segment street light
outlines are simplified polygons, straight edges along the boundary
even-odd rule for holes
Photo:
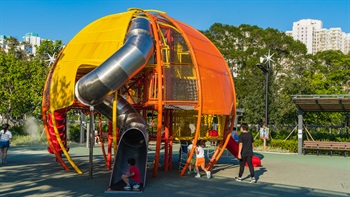
[[[268,78],[269,70],[267,68],[263,67],[261,63],[257,64],[257,66],[258,67],[263,71],[266,76],[266,86],[265,91],[266,89],[265,95],[265,99],[266,97],[265,102],[265,123],[264,123],[267,127],[268,125]]]
[[[269,128],[268,127],[268,94],[269,80],[268,82],[269,77],[270,61],[274,61],[271,59],[274,54],[270,55],[270,51],[269,49],[268,55],[264,57],[260,57],[260,63],[257,64],[257,67],[263,71],[266,76],[266,88],[265,99],[266,97],[265,104],[265,121],[264,131],[266,131],[265,129]],[[267,147],[267,140],[269,136],[266,136],[263,138],[264,142],[264,149],[268,148]],[[261,64],[263,63],[266,58],[266,63],[265,61],[266,67],[265,67]],[[269,135],[268,133],[267,135]]]
[[[268,72],[267,68],[263,67],[261,63],[258,63],[257,66],[266,74],[268,74]]]
[[[268,55],[264,57],[260,57],[260,63],[257,64],[257,67],[263,71],[263,72],[266,76],[266,90],[265,94],[266,98],[265,103],[265,125],[268,126],[268,92],[269,80],[268,82],[269,77],[270,61],[274,61],[271,59],[274,54],[270,55],[270,51],[269,49]],[[264,61],[265,60],[266,60],[265,65],[266,63],[266,67],[265,67],[262,65]]]

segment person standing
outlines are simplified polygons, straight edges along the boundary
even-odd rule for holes
[[[254,140],[252,135],[248,130],[248,124],[244,123],[242,123],[240,128],[241,132],[238,139],[239,147],[237,159],[238,158],[240,162],[240,167],[238,177],[234,177],[236,181],[242,181],[242,176],[244,172],[245,164],[246,163],[248,163],[249,170],[250,172],[250,176],[251,178],[250,183],[254,183],[256,182],[254,172],[254,168],[252,162],[252,158],[254,154],[253,151],[253,144]]]
[[[196,148],[195,146],[196,158],[196,163],[195,168],[197,175],[196,174],[195,178],[199,178],[202,176],[199,174],[199,170],[198,166],[200,166],[206,173],[208,180],[211,176],[211,172],[205,169],[205,165],[204,148],[204,141],[200,140],[198,144],[199,144]]]
[[[94,144],[97,145],[95,144],[100,144],[100,138],[99,134],[97,130],[94,130]]]
[[[265,123],[262,128],[260,130],[260,137],[263,139],[264,149],[267,149],[267,141],[269,137],[269,129]]]
[[[6,164],[7,162],[7,153],[10,146],[10,141],[12,138],[12,132],[8,130],[9,128],[9,124],[5,124],[3,127],[3,130],[0,131],[0,147],[1,151],[0,153],[0,157],[2,161],[2,164]]]

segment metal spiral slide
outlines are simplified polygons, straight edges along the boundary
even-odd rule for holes
[[[153,40],[151,31],[151,27],[148,20],[143,18],[135,18],[132,22],[127,35],[127,39],[123,47],[116,52],[98,67],[94,70],[83,77],[76,83],[75,90],[76,96],[80,102],[90,106],[94,106],[95,110],[104,115],[109,119],[112,119],[112,107],[113,97],[112,93],[116,92],[120,88],[139,71],[145,66],[154,50]],[[148,144],[148,126],[143,118],[134,108],[134,107],[121,97],[118,97],[117,106],[117,124],[120,129],[121,136],[110,182],[110,187],[113,187],[120,182],[122,173],[128,168],[127,159],[132,156],[137,162],[136,164],[140,170],[141,178],[144,186],[146,179],[147,148]]]

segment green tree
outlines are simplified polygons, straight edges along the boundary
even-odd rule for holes
[[[309,58],[313,61],[313,66],[308,77],[308,81],[310,84],[311,90],[309,91],[313,94],[327,94],[340,95],[349,93],[349,86],[350,62],[349,55],[345,55],[340,51],[328,50],[330,51],[326,51],[320,52]],[[340,125],[345,118],[346,114],[342,113],[306,113],[304,119],[308,124],[329,125]]]
[[[53,55],[54,53],[58,54],[63,45],[61,41],[54,41],[44,40],[38,50],[36,56],[27,54],[21,49],[22,44],[18,42],[15,38],[9,38],[7,40],[9,48],[8,53],[2,52],[0,54],[0,72],[2,76],[0,79],[0,113],[5,119],[14,121],[22,119],[26,114],[41,118],[41,104],[43,88],[49,69],[48,62],[44,61],[47,59],[47,54]]]
[[[37,60],[44,61],[48,59],[50,54],[50,56],[54,56],[53,55],[57,56],[59,52],[60,52],[64,45],[61,40],[51,41],[53,40],[43,40],[40,45],[37,49],[35,59]]]
[[[10,52],[7,54],[1,52],[0,59],[0,71],[2,76],[0,79],[0,101],[1,105],[0,109],[1,111],[1,115],[7,119],[16,119],[22,117],[22,112],[26,107],[26,96],[24,92],[28,89],[28,83],[24,80],[29,76],[25,74],[28,67],[28,62],[20,60],[17,58],[15,53]]]
[[[259,62],[259,58],[265,56],[270,49],[270,54],[274,54],[272,63],[269,72],[269,122],[284,124],[283,123],[295,122],[296,108],[291,101],[291,93],[296,94],[301,94],[303,89],[308,89],[301,79],[306,73],[302,72],[296,75],[291,72],[300,70],[307,71],[303,68],[308,62],[308,58],[304,58],[307,51],[305,45],[298,41],[294,41],[292,37],[288,36],[284,33],[272,28],[263,29],[256,26],[252,26],[244,24],[237,27],[215,23],[207,31],[202,31],[219,49],[227,61],[232,70],[238,70],[238,76],[234,79],[236,91],[238,107],[244,107],[246,111],[244,118],[246,122],[262,124],[261,120],[264,116],[265,112],[265,74],[255,65]],[[300,80],[294,80],[293,77],[299,77]]]

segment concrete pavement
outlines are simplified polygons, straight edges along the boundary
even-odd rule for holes
[[[231,196],[323,196],[350,196],[350,157],[321,155],[322,156],[310,155],[284,154],[261,152],[255,152],[261,158],[263,166],[255,168],[257,180],[257,184],[250,184],[246,182],[237,182],[233,179],[238,173],[239,168],[238,161],[228,153],[224,154],[212,171],[212,179],[207,179],[204,175],[199,179],[194,178],[194,175],[185,175],[180,177],[177,168],[178,149],[174,148],[173,161],[174,159],[173,170],[164,173],[161,167],[157,177],[153,178],[151,168],[148,172],[146,186],[142,194],[108,194],[104,193],[109,183],[111,172],[106,170],[100,147],[94,148],[94,165],[93,178],[89,179],[89,150],[84,145],[72,144],[69,153],[78,167],[83,171],[83,175],[78,175],[73,168],[69,171],[64,171],[60,165],[55,160],[54,156],[47,153],[45,146],[13,146],[9,151],[8,164],[0,166],[0,196],[34,196],[38,197],[45,196],[84,196],[88,197],[97,196],[145,196]],[[248,177],[249,171],[246,167],[244,175]]]

